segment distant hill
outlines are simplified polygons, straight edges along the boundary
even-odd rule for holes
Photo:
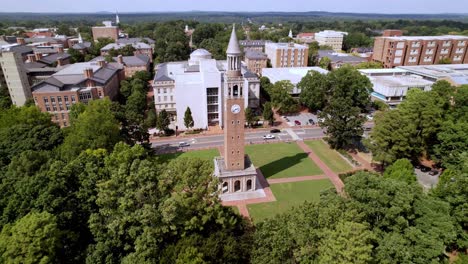
[[[259,23],[278,22],[307,21],[322,20],[326,21],[335,20],[397,20],[401,19],[408,20],[451,20],[464,22],[468,22],[468,14],[388,14],[366,13],[350,13],[342,12],[338,13],[318,11],[302,12],[219,12],[192,11],[188,12],[159,12],[131,13],[119,12],[120,19],[126,23],[142,21],[162,21],[183,19],[186,20],[195,20],[203,22],[246,22],[248,17],[254,22]],[[48,21],[78,21],[82,20],[93,21],[99,21],[114,18],[114,13],[105,11],[93,13],[10,13],[0,12],[0,21],[29,21],[33,20]]]

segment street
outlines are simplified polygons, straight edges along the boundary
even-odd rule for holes
[[[212,148],[222,146],[224,141],[224,135],[214,135],[210,136],[202,136],[190,138],[172,138],[169,140],[163,140],[151,143],[157,153],[172,152],[183,149],[179,147],[180,142],[185,142],[190,145],[182,148],[185,149],[195,149]],[[262,137],[267,134],[272,134],[267,131],[257,131],[246,133],[245,138],[245,144],[247,145],[251,143],[253,144],[266,141],[271,142],[284,142],[293,140],[293,136],[284,129],[279,133],[274,133],[275,139],[270,139],[266,140]],[[317,126],[312,128],[298,128],[290,129],[301,139],[320,138],[324,136],[323,130]]]

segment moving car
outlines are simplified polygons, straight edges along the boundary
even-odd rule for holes
[[[296,120],[294,121],[295,125],[296,125],[300,126],[301,124],[302,123],[298,120]]]
[[[179,147],[187,147],[191,145],[187,142],[179,142]]]
[[[263,138],[264,139],[274,139],[275,137],[275,136],[271,134],[266,134],[268,135],[264,135]]]
[[[270,133],[279,133],[282,131],[279,129],[274,129],[270,130]]]

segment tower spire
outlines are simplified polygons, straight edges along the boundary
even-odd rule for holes
[[[78,35],[78,43],[83,43],[83,40],[80,32]]]
[[[120,22],[119,16],[117,11],[116,10],[116,15],[115,22],[117,25],[121,23]]]
[[[291,28],[288,35],[289,38],[293,38],[293,34]]]
[[[230,39],[226,53],[228,54],[237,55],[241,54],[241,50],[239,46],[239,43],[237,37],[235,28],[235,24],[233,24],[233,27]]]

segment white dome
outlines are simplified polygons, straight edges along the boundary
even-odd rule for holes
[[[190,54],[190,58],[189,63],[191,65],[195,65],[199,64],[200,60],[207,59],[212,59],[212,54],[208,51],[204,49],[197,49]]]

